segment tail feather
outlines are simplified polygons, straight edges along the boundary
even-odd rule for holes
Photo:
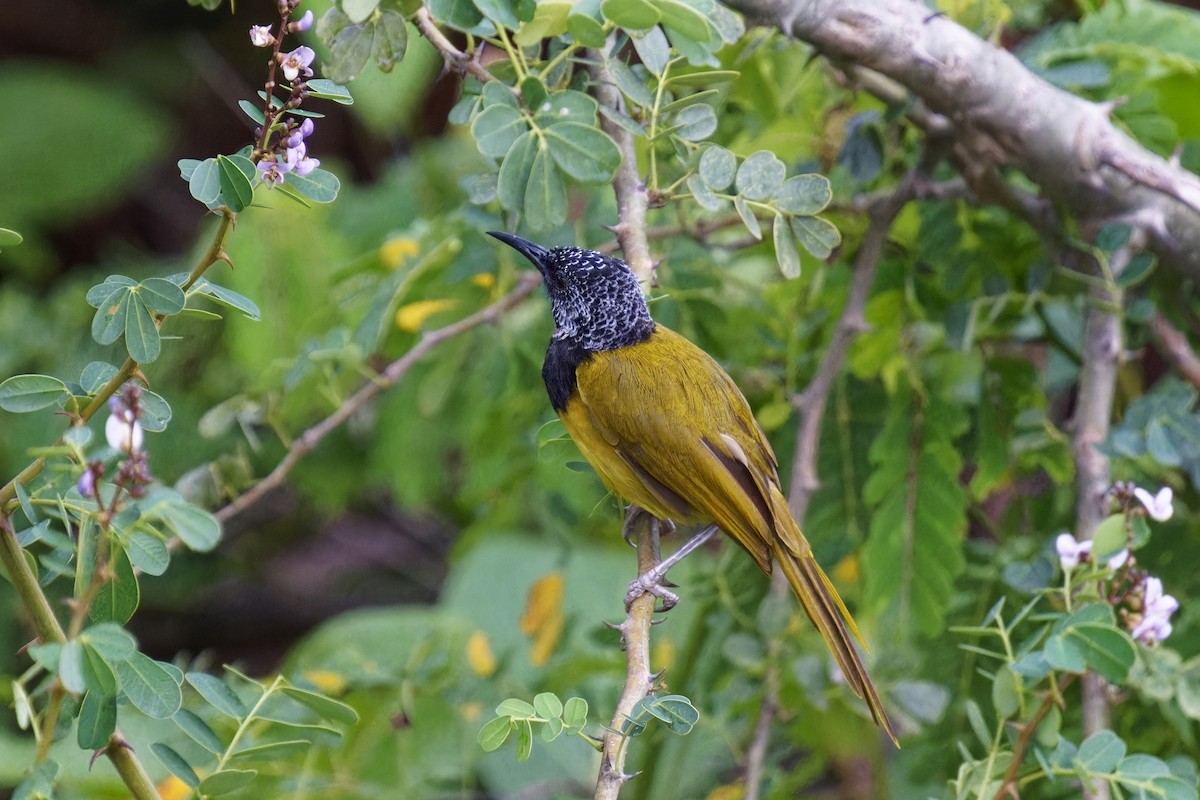
[[[898,740],[852,639],[850,633],[861,642],[862,638],[842,601],[826,575],[807,548],[798,555],[777,539],[774,548],[775,562],[783,571],[804,609],[828,646],[847,682],[857,695],[865,701],[874,719],[898,746]]]

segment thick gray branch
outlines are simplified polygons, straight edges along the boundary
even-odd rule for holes
[[[1108,108],[1060,90],[1034,75],[1011,54],[988,43],[916,0],[728,0],[728,4],[753,19],[767,20],[836,61],[871,69],[900,84],[929,110],[953,125],[958,162],[968,170],[1010,165],[1019,169],[1040,187],[1046,197],[1075,216],[1083,225],[1119,219],[1143,230],[1148,247],[1169,266],[1200,276],[1200,178],[1142,147],[1111,124]]]

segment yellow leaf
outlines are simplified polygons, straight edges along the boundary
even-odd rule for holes
[[[380,257],[385,266],[390,269],[398,269],[408,259],[418,254],[420,249],[417,241],[409,238],[398,237],[385,242],[380,249]]]
[[[433,299],[431,300],[422,300],[407,304],[399,308],[396,313],[396,323],[399,328],[407,332],[414,332],[418,331],[426,319],[434,314],[455,306],[457,301],[450,299]]]
[[[860,579],[860,560],[857,553],[852,552],[839,562],[837,563],[832,571],[832,577],[835,581],[844,585],[858,583]]]
[[[303,673],[304,678],[314,685],[320,692],[330,695],[339,695],[346,689],[348,682],[345,676],[337,672],[326,670],[311,670]]]
[[[466,645],[468,663],[474,672],[481,677],[488,677],[495,672],[497,665],[497,660],[491,648],[487,634],[481,630],[476,630],[469,638]]]
[[[188,785],[178,778],[173,775],[158,784],[156,788],[160,797],[164,800],[187,800],[193,796],[193,791]]]
[[[531,663],[535,666],[541,666],[548,662],[558,643],[565,623],[562,606],[565,593],[565,581],[562,572],[555,571],[536,581],[530,588],[525,609],[519,621],[520,631],[533,638],[530,655]]]
[[[715,788],[707,795],[706,800],[742,800],[745,795],[745,787],[740,784],[730,784],[721,786]]]

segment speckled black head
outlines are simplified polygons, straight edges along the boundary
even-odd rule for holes
[[[594,251],[571,247],[545,248],[518,236],[502,232],[488,232],[494,237],[508,244],[528,258],[542,274],[549,294],[556,327],[543,365],[542,374],[552,405],[556,411],[564,412],[577,389],[576,369],[598,352],[618,349],[646,340],[654,331],[655,327],[636,277],[624,262]]]
[[[572,247],[545,248],[516,235],[500,232],[488,232],[494,237],[508,244],[528,258],[542,273],[551,302],[556,326],[554,338],[568,340],[588,353],[615,349],[644,341],[654,330],[654,325],[636,277],[623,261],[591,250]]]

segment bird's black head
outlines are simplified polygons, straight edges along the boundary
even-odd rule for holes
[[[636,277],[623,261],[591,250],[572,247],[545,248],[516,235],[494,231],[489,234],[511,246],[531,261],[543,276],[551,302],[556,325],[555,338],[570,340],[590,352],[615,349],[645,340],[655,328]]]

